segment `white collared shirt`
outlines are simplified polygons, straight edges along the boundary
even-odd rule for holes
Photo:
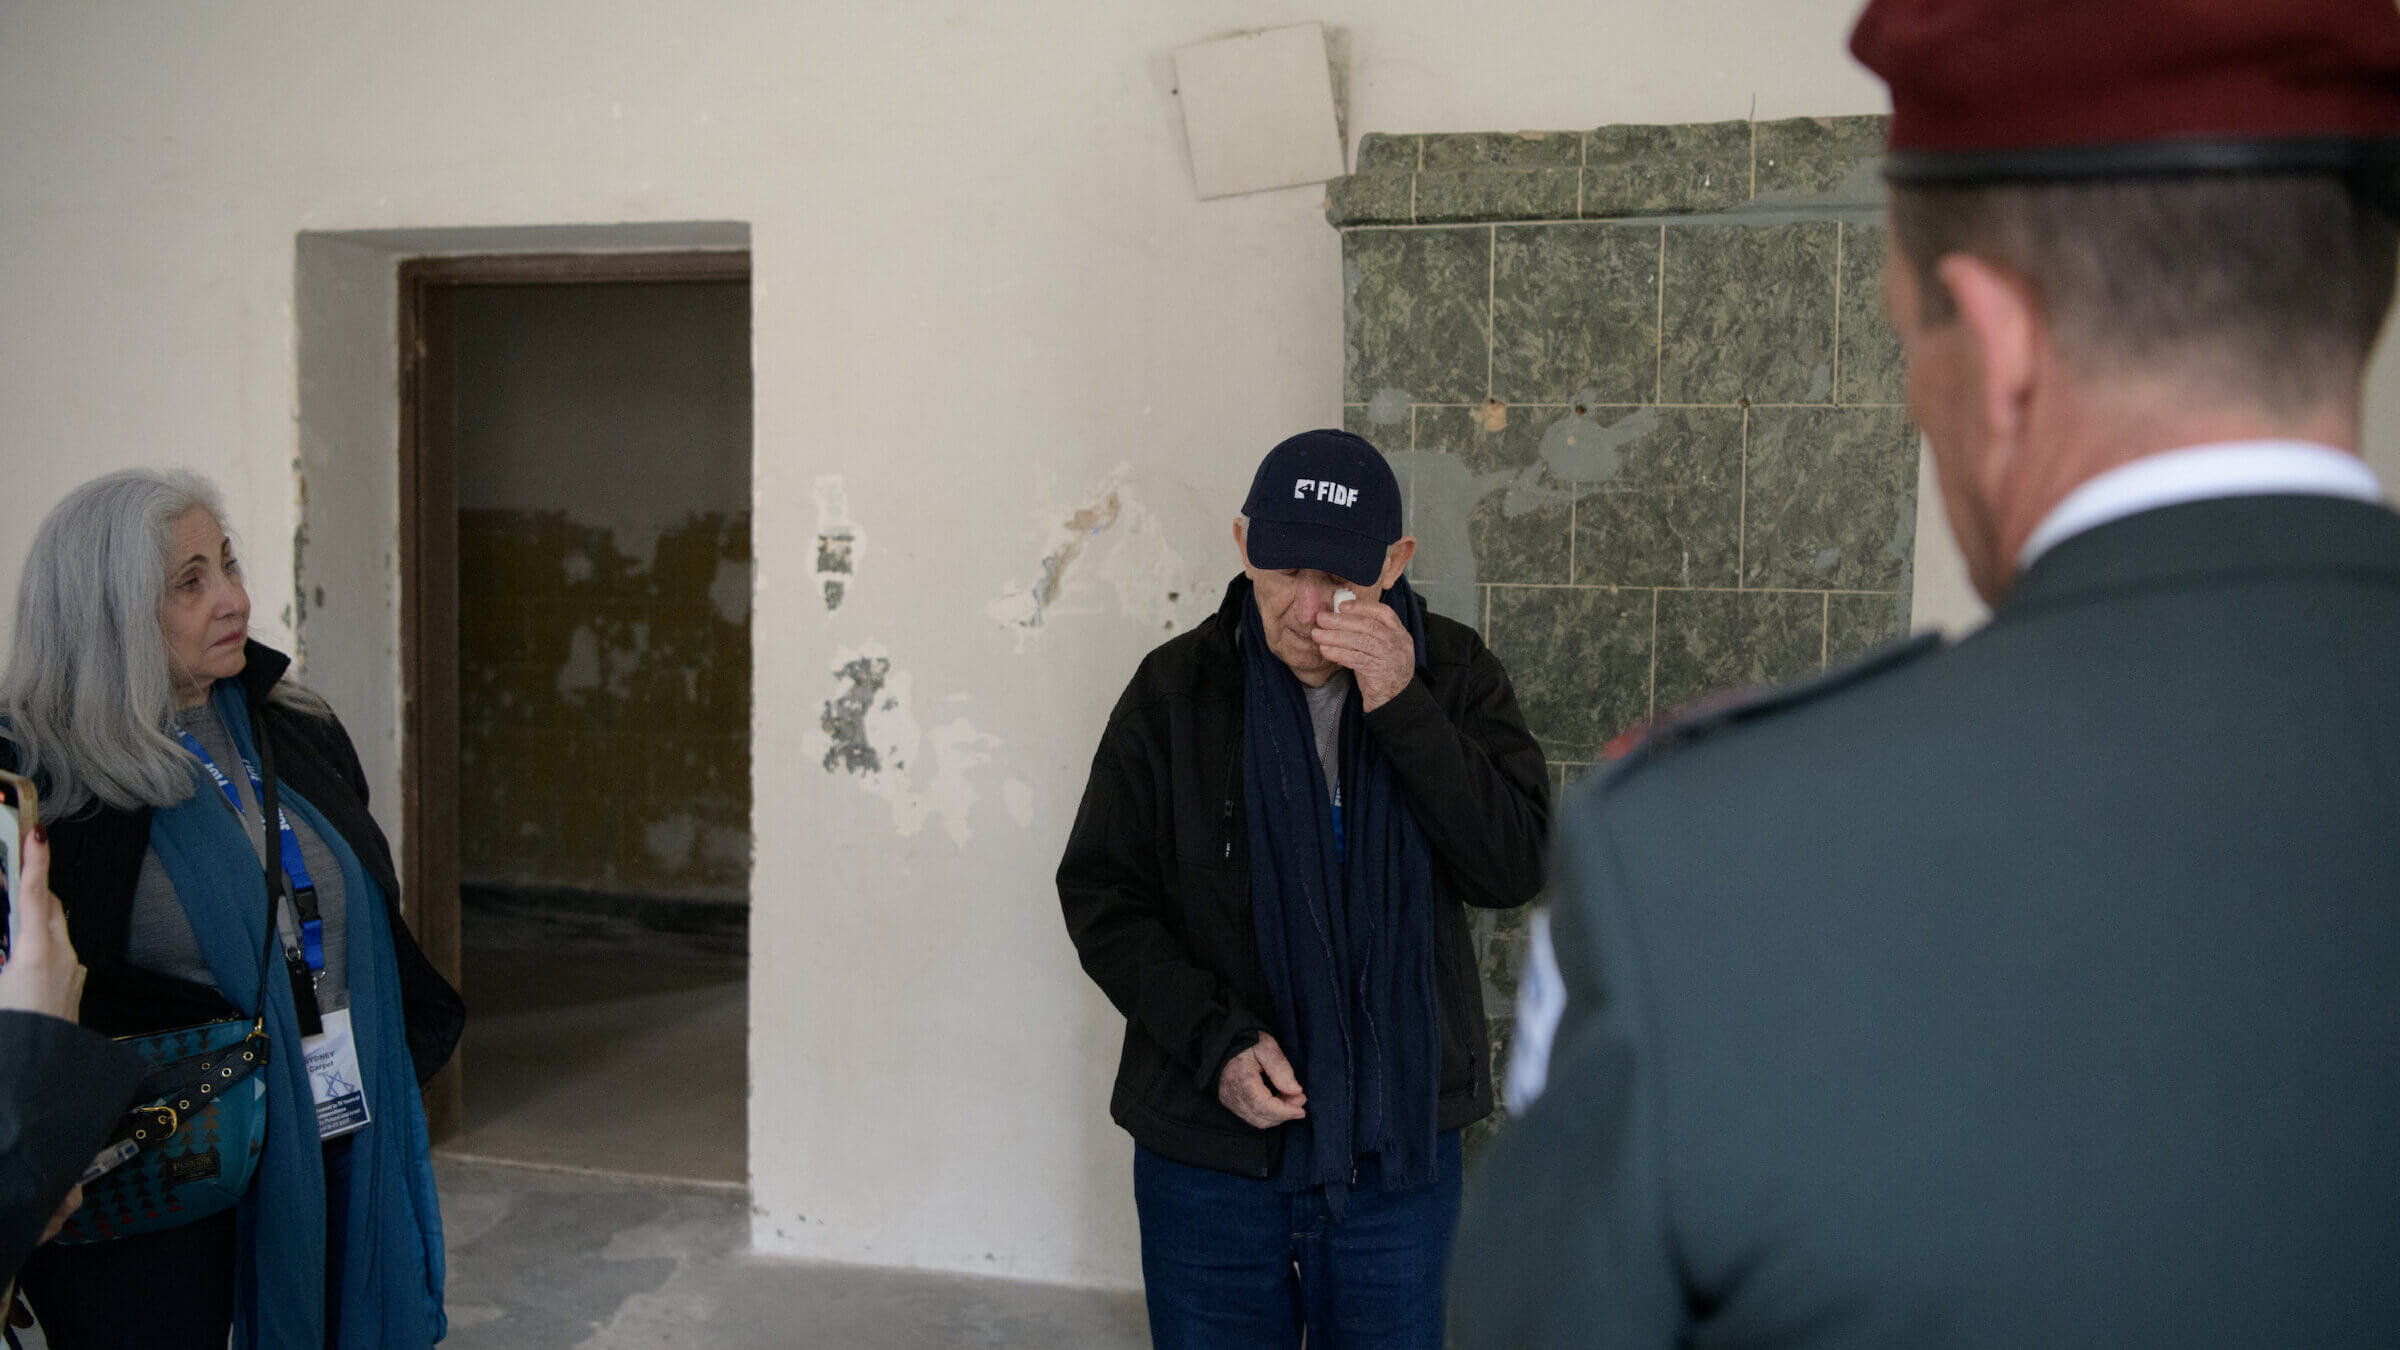
[[[2222,497],[2261,495],[2315,495],[2379,503],[2384,493],[2378,477],[2358,456],[2320,443],[2292,440],[2251,440],[2194,446],[2144,457],[2089,479],[2060,501],[2033,531],[2016,560],[2020,572],[2058,543],[2094,528],[2151,509]]]

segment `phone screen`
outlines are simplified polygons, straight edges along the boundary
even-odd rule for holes
[[[21,856],[19,818],[13,792],[8,785],[0,784],[0,793],[7,796],[5,804],[0,806],[0,865],[0,876],[4,876],[4,894],[0,894],[0,903],[6,906],[5,947],[0,947],[0,958],[14,950],[17,943],[19,908],[15,902],[18,889]]]
[[[5,947],[0,947],[0,957],[14,950],[17,942],[19,923],[19,907],[15,902],[19,887],[23,836],[35,823],[37,807],[36,793],[31,781],[12,773],[0,773],[0,885],[6,888],[0,895],[0,906],[6,907]]]

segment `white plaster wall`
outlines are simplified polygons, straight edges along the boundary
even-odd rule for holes
[[[1339,245],[1312,187],[1199,203],[1188,180],[1170,71],[1175,46],[1242,29],[1321,19],[1348,60],[1348,133],[1533,128],[1882,111],[1882,91],[1842,53],[1853,0],[1408,0],[950,3],[294,2],[122,3],[0,6],[0,437],[0,540],[19,540],[69,485],[116,464],[181,460],[220,480],[251,559],[263,637],[282,637],[295,522],[295,238],[302,232],[711,220],[748,222],[755,266],[756,830],[751,1128],[756,1240],[768,1252],[1125,1286],[1138,1280],[1126,1139],[1104,1117],[1118,1021],[1074,965],[1049,880],[1106,709],[1141,651],[1204,613],[1233,564],[1226,526],[1257,456],[1284,433],[1339,417]],[[866,776],[823,769],[819,709],[847,686],[833,672],[858,655],[887,658],[892,674],[868,722],[886,768]],[[351,484],[357,597],[370,615],[393,517],[369,481]],[[382,655],[340,655],[360,739],[390,741],[395,713]],[[822,601],[813,543],[822,520],[849,525],[858,565],[839,610]],[[1049,557],[1083,540],[1038,628],[1019,623]],[[318,448],[320,463],[388,464],[365,444]],[[320,627],[366,645],[391,631],[384,619]],[[12,594],[20,560],[0,546],[0,584]],[[365,415],[344,436],[388,435]]]

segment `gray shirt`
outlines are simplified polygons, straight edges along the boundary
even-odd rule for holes
[[[1340,797],[1340,731],[1341,715],[1345,700],[1354,683],[1353,675],[1347,668],[1338,669],[1321,686],[1305,690],[1318,753],[1326,778],[1329,793],[1338,805]]]
[[[133,966],[213,988],[218,984],[201,953],[191,922],[154,849],[147,850],[136,882],[129,922],[125,957]],[[321,1011],[330,1012],[347,1006],[345,888],[335,856],[304,818],[285,808],[315,888],[323,930],[325,970],[316,987]],[[197,739],[241,797],[240,824],[255,856],[265,859],[258,800],[227,728],[210,703],[177,712],[174,724]],[[197,764],[202,800],[233,814],[221,791]],[[296,919],[289,904],[278,908],[278,927],[287,946],[297,946]],[[263,880],[255,889],[257,904],[265,905]]]

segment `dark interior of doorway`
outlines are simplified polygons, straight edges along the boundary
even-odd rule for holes
[[[436,1139],[453,1152],[525,1162],[737,1182],[744,1176],[748,839],[748,255],[717,252],[454,256],[401,265],[404,869],[423,941],[459,978],[471,1011],[461,1057],[427,1096]]]

